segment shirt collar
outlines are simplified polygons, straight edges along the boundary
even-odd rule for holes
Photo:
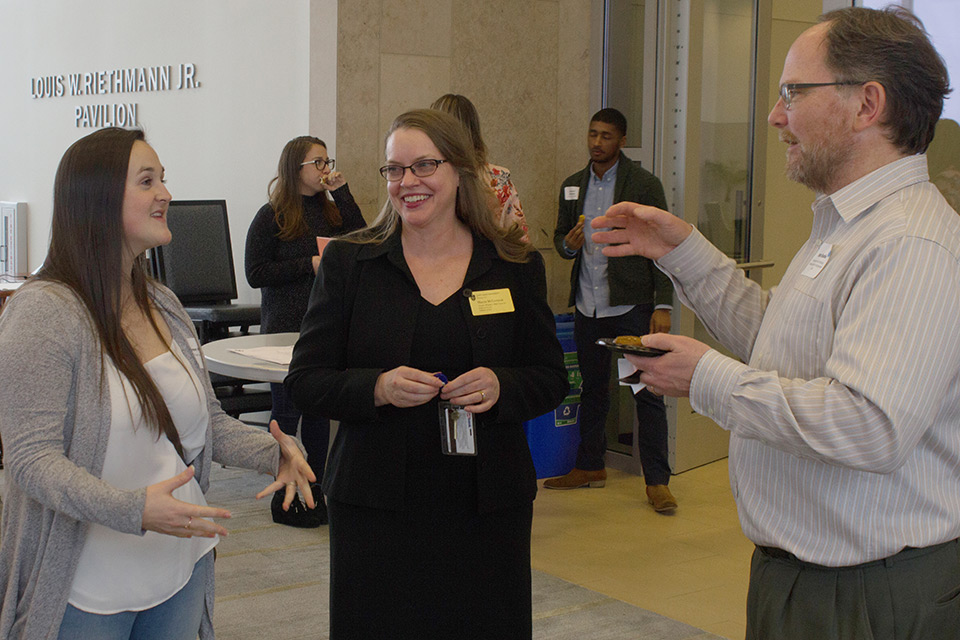
[[[917,154],[898,159],[877,169],[828,196],[819,196],[812,206],[815,211],[826,203],[831,203],[844,222],[850,222],[875,204],[901,190],[918,183],[925,182],[929,180],[926,154]]]
[[[413,277],[406,263],[403,253],[401,238],[401,223],[394,232],[381,243],[364,245],[359,251],[356,259],[361,260],[373,259],[385,255],[390,262],[399,269],[413,281]],[[473,238],[473,251],[464,282],[465,284],[486,272],[492,265],[494,260],[499,258],[495,245],[487,238],[472,232]]]
[[[594,170],[591,161],[589,168],[589,175],[591,180],[601,182],[611,180],[615,180],[620,161],[619,156],[617,162],[609,169],[605,172],[602,178],[598,177]]]

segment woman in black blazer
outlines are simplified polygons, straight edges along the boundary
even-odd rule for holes
[[[301,410],[341,421],[322,486],[329,500],[331,551],[331,638],[531,638],[530,534],[536,478],[521,423],[555,409],[568,391],[567,376],[548,305],[542,258],[520,239],[520,229],[500,230],[493,223],[491,195],[478,177],[479,165],[468,139],[456,120],[441,111],[417,110],[398,116],[387,135],[385,176],[390,199],[371,228],[330,243],[324,254],[286,382]]]

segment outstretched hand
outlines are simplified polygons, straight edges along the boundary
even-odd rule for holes
[[[281,489],[285,489],[285,496],[282,506],[284,511],[288,510],[299,488],[299,490],[309,508],[315,508],[316,504],[313,498],[313,493],[309,484],[316,481],[316,477],[303,455],[294,438],[282,432],[276,420],[271,420],[269,428],[270,433],[279,444],[281,452],[278,474],[275,480],[255,496],[258,500]]]
[[[141,525],[143,529],[182,538],[197,537],[206,537],[211,538],[218,534],[226,537],[227,529],[206,518],[231,518],[230,512],[224,509],[193,504],[176,499],[171,495],[174,490],[186,484],[194,477],[195,468],[191,466],[177,475],[147,487]]]
[[[692,225],[665,211],[653,207],[627,202],[621,202],[610,207],[603,216],[594,219],[591,224],[592,229],[609,229],[593,233],[592,238],[595,243],[609,245],[602,249],[603,254],[610,257],[616,257],[630,255],[639,255],[656,260],[675,248],[687,238],[693,229]]]

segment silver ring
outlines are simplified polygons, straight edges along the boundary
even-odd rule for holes
[[[191,517],[193,516],[189,516],[188,519],[188,521],[184,526],[185,529],[189,529],[192,523],[193,518]]]
[[[284,485],[287,487],[296,487],[298,483],[294,482],[288,482]]]
[[[479,392],[481,396],[481,402],[485,401],[485,394],[483,390],[480,390]]]

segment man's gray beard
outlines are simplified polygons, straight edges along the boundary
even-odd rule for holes
[[[840,167],[847,162],[851,153],[850,146],[834,142],[828,147],[822,143],[818,143],[812,148],[802,151],[798,162],[793,164],[788,162],[786,166],[786,174],[788,178],[805,186],[817,193],[827,193]]]

